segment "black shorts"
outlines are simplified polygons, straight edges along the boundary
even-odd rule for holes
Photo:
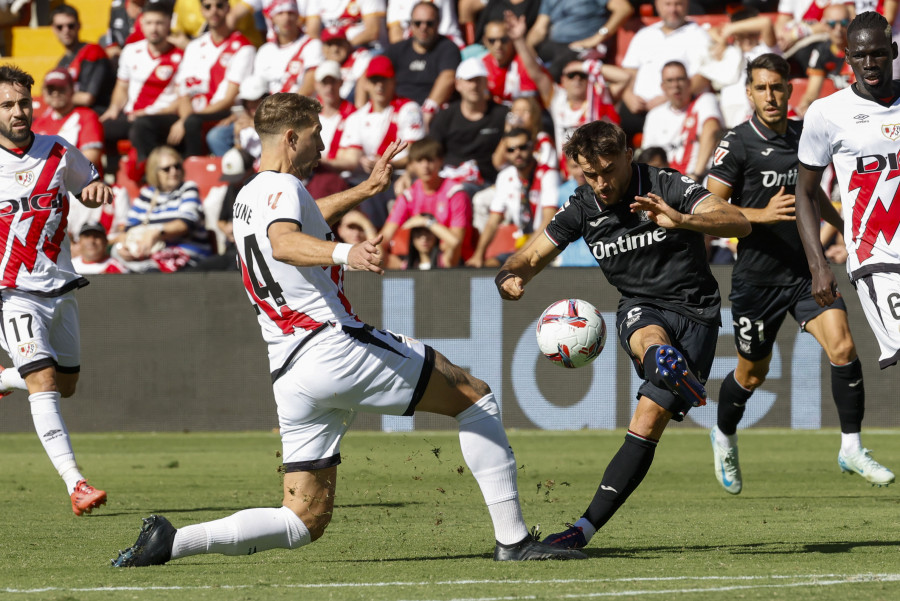
[[[661,388],[647,381],[641,363],[643,357],[636,357],[632,354],[629,342],[630,337],[636,330],[652,325],[658,325],[664,329],[671,342],[684,356],[691,370],[702,383],[706,384],[715,355],[716,344],[718,339],[718,326],[703,324],[678,313],[650,305],[631,306],[627,311],[617,312],[616,329],[620,344],[631,358],[637,373],[644,380],[637,392],[637,397],[646,396],[665,409],[671,412],[675,421],[682,421],[687,412],[692,408],[692,404],[671,392],[668,388]]]
[[[734,279],[729,298],[732,304],[732,310],[735,345],[740,356],[750,361],[758,361],[766,358],[771,354],[777,334],[788,312],[793,316],[800,326],[800,330],[804,331],[807,323],[827,310],[838,309],[846,312],[846,306],[841,296],[837,296],[833,305],[820,307],[813,298],[811,292],[811,280],[806,280],[791,286],[759,286]]]

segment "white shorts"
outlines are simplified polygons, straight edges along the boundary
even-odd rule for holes
[[[880,348],[879,366],[883,369],[900,361],[900,273],[884,272],[880,272],[860,277],[855,283],[862,307],[869,324],[875,335]]]
[[[80,371],[80,333],[77,301],[72,291],[57,297],[46,298],[13,289],[3,289],[0,293],[0,321],[2,325],[2,347],[9,355],[22,376],[52,366],[62,373],[76,373]]]
[[[340,464],[339,443],[358,411],[392,415],[411,415],[424,392],[434,366],[434,351],[419,341],[368,326],[357,328],[330,324],[295,355],[287,370],[273,384],[282,440],[285,472],[319,469]]]

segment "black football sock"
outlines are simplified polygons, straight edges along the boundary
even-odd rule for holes
[[[860,432],[865,410],[865,395],[862,368],[860,360],[858,358],[851,363],[839,366],[831,365],[831,376],[832,392],[835,404],[837,408],[842,433],[849,434]]]
[[[732,370],[723,380],[719,393],[717,412],[717,427],[725,435],[734,435],[738,425],[744,414],[747,403],[753,392],[742,387],[736,380]]]
[[[639,485],[647,473],[653,460],[658,441],[637,435],[629,430],[622,445],[607,467],[599,487],[583,517],[598,529],[606,523]]]

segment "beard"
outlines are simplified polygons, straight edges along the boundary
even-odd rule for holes
[[[31,135],[31,120],[26,118],[25,122],[28,126],[26,129],[18,130],[4,124],[0,125],[0,134],[13,143],[18,144],[29,140]]]

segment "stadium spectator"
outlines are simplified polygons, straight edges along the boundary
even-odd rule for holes
[[[206,141],[211,154],[222,157],[227,151],[236,146],[247,150],[257,158],[259,154],[258,139],[254,132],[242,141],[241,134],[245,129],[253,127],[253,111],[264,96],[268,95],[268,86],[264,79],[258,75],[251,74],[241,81],[237,97],[237,104],[231,108],[231,115],[209,130],[206,136]]]
[[[372,55],[371,51],[363,47],[354,49],[347,40],[344,34],[338,30],[326,29],[321,32],[321,39],[323,47],[323,55],[325,59],[334,61],[341,65],[342,78],[341,97],[351,101],[358,107],[363,105],[368,100],[363,91],[364,86],[360,86],[357,94],[357,82],[363,78],[370,59]]]
[[[481,58],[488,72],[488,88],[495,102],[508,105],[516,98],[521,96],[536,95],[541,99],[542,105],[546,106],[552,91],[552,79],[545,69],[537,63],[534,53],[525,40],[525,17],[517,17],[510,11],[505,13],[506,21],[491,21],[486,26],[483,41],[489,52]]]
[[[408,172],[415,178],[411,186],[398,196],[381,231],[384,254],[388,255],[394,235],[412,217],[428,214],[438,224],[449,229],[453,237],[451,253],[444,245],[445,237],[440,235],[442,254],[446,260],[444,266],[457,266],[465,248],[465,259],[471,253],[473,236],[471,199],[459,182],[441,176],[444,152],[440,143],[431,138],[427,137],[413,143],[409,150]],[[389,263],[387,267],[397,267]]]
[[[318,117],[322,127],[321,135],[325,148],[320,159],[320,165],[329,165],[337,156],[347,117],[357,110],[351,102],[341,97],[340,92],[342,83],[340,65],[334,61],[323,61],[315,71],[315,86],[316,98],[323,107]]]
[[[553,266],[564,267],[591,267],[597,264],[589,246],[582,239],[580,243],[576,241],[566,247],[553,262]],[[568,178],[559,185],[558,204],[561,208],[576,193],[576,189],[587,183],[580,165],[572,158],[563,156],[566,171]]]
[[[517,128],[523,128],[529,132],[533,143],[535,159],[539,165],[545,165],[554,169],[559,168],[559,159],[552,139],[542,128],[543,124],[541,107],[535,97],[520,97],[513,102],[506,117],[504,129],[505,133]],[[498,171],[511,164],[505,140],[501,139],[493,155],[492,161]]]
[[[207,19],[203,13],[201,4],[207,0],[174,0],[173,31],[171,41],[184,49],[191,40],[199,37],[207,31]],[[242,0],[222,0],[229,4],[229,15],[226,19],[228,27],[231,31],[238,31],[243,35],[256,47],[264,42],[264,33],[258,29],[253,15],[248,13],[235,15],[235,18],[229,18],[232,10],[239,7],[246,6]]]
[[[140,18],[144,39],[127,45],[120,56],[116,84],[109,107],[100,118],[104,128],[109,169],[114,174],[118,161],[117,142],[127,138],[136,152],[138,162],[144,162],[152,150],[167,140],[171,126],[178,118],[176,113],[178,102],[176,75],[182,61],[183,52],[168,41],[172,14],[171,5],[161,0],[153,1],[147,0]]]
[[[460,62],[460,52],[456,45],[448,38],[437,33],[437,25],[440,14],[437,6],[427,1],[420,1],[413,7],[411,26],[412,38],[389,45],[384,53],[393,63],[396,74],[397,94],[421,104],[426,126],[438,111],[449,101],[454,91],[455,71]]]
[[[517,228],[517,247],[525,245],[534,234],[541,233],[556,213],[558,206],[559,170],[545,165],[539,165],[534,155],[534,142],[530,132],[522,128],[516,128],[504,134],[504,140],[511,165],[498,173],[494,195],[490,205],[490,216],[478,239],[478,243],[473,256],[465,263],[471,267],[498,266],[506,257],[486,258],[486,251],[502,222],[514,223]]]
[[[77,255],[73,257],[72,262],[75,270],[79,275],[113,274],[127,273],[127,268],[121,263],[109,255],[107,233],[102,225],[96,222],[86,224],[80,228],[77,243]]]
[[[124,262],[130,270],[140,272],[152,271],[173,272],[183,269],[210,255],[212,251],[209,234],[204,225],[203,209],[196,182],[185,181],[183,159],[174,148],[165,145],[155,148],[149,155],[146,166],[146,185],[141,188],[139,198],[135,199],[128,214],[125,232],[113,238],[113,255]]]
[[[230,27],[246,33],[240,25],[246,22],[251,22],[256,29],[257,17],[261,17],[265,24],[263,32],[263,38],[259,43],[248,35],[248,39],[252,39],[257,46],[262,42],[275,42],[277,37],[271,12],[271,8],[276,4],[278,0],[232,0],[231,7],[227,19]],[[309,0],[297,0],[298,16],[298,21],[301,28],[307,16]]]
[[[66,221],[69,202],[51,202],[47,197],[65,196],[71,192],[85,206],[93,208],[112,201],[112,192],[102,181],[94,166],[74,147],[61,138],[32,133],[32,76],[16,67],[5,65],[0,67],[0,145],[6,152],[0,153],[0,182],[7,207],[16,207],[14,217],[0,220],[0,236],[8,242],[2,250],[3,277],[0,295],[3,311],[1,345],[14,365],[0,370],[0,395],[4,396],[16,390],[26,390],[36,433],[45,451],[67,488],[73,512],[79,517],[106,503],[106,493],[89,485],[80,471],[60,409],[60,399],[75,394],[80,368],[78,305],[73,294],[89,282],[76,273],[71,263],[68,238],[61,228]],[[18,204],[20,198],[34,202]],[[36,206],[44,197],[43,206]]]
[[[474,0],[482,3],[485,7],[479,12],[474,32],[473,42],[483,39],[488,36],[487,29],[489,23],[494,22],[503,23],[506,12],[510,12],[516,17],[524,17],[526,31],[533,27],[539,14],[541,0]]]
[[[115,83],[115,74],[110,61],[104,49],[97,44],[82,42],[79,38],[81,26],[77,10],[71,6],[62,4],[51,11],[51,27],[57,39],[65,49],[65,53],[58,63],[56,68],[64,68],[68,70],[75,84],[76,89],[73,98],[74,105],[91,108],[99,114],[103,113],[108,106]]]
[[[342,33],[353,48],[364,46],[380,50],[388,45],[386,22],[386,0],[308,0],[307,9],[306,28],[308,35],[317,39],[324,29],[333,29]]]
[[[635,11],[627,0],[542,0],[539,15],[527,34],[527,41],[536,51],[541,60],[550,66],[550,72],[558,75],[563,66],[559,61],[568,61],[572,50],[579,51],[596,51],[606,55],[606,46],[616,34],[619,29]]]
[[[437,222],[433,216],[426,214],[420,214],[412,217],[403,224],[403,229],[409,230],[409,239],[408,254],[401,263],[400,269],[407,270],[428,270],[455,266],[461,241],[449,228]]]
[[[353,244],[358,244],[370,239],[374,238],[378,235],[378,231],[367,217],[360,211],[353,209],[345,214],[332,229],[336,236],[336,241]]]
[[[779,0],[778,9],[778,14],[775,25],[779,47],[790,56],[808,44],[818,42],[828,37],[827,25],[822,21],[824,9],[833,4],[845,4],[851,6],[855,5],[853,0]]]
[[[392,156],[403,144],[389,144],[364,184],[341,195],[314,201],[298,180],[309,175],[323,147],[318,134],[318,102],[295,94],[277,94],[266,99],[256,115],[263,146],[262,172],[245,187],[237,199],[234,231],[241,259],[243,282],[269,348],[270,365],[283,442],[283,500],[280,507],[247,509],[218,520],[175,529],[162,515],[146,518],[137,541],[112,563],[118,567],[157,565],[191,555],[214,553],[241,555],[277,548],[299,548],[321,538],[332,518],[342,438],[355,411],[398,415],[418,411],[453,416],[459,421],[462,456],[480,486],[495,528],[494,560],[585,559],[584,553],[562,553],[534,540],[522,518],[516,482],[517,464],[503,429],[498,406],[488,386],[419,341],[373,328],[357,319],[343,291],[343,265],[383,273],[377,239],[354,245],[333,242],[331,225],[361,201],[390,187]],[[273,189],[283,191],[279,202],[266,202]]]
[[[851,19],[850,6],[843,4],[836,4],[827,7],[823,13],[822,21],[828,28],[828,39],[812,45],[806,72],[807,80],[807,90],[795,105],[796,113],[802,117],[806,112],[810,104],[821,95],[826,78],[830,80],[838,90],[845,88],[852,82],[852,71],[846,61],[845,50],[847,46],[847,29]]]
[[[695,95],[708,88],[708,81],[699,72],[702,63],[707,58],[711,40],[708,33],[696,23],[686,19],[688,0],[655,0],[655,6],[660,21],[639,29],[630,42],[621,66],[633,72],[633,78],[623,93],[623,105],[620,109],[621,124],[627,135],[632,136],[643,131],[643,122],[649,110],[665,102],[665,97],[662,93],[661,78],[662,67],[665,63],[675,60],[683,63],[691,80],[690,92]]]
[[[176,79],[179,86],[178,120],[171,127],[168,138],[170,144],[182,144],[185,157],[209,154],[205,143],[206,133],[213,124],[229,117],[238,95],[240,85],[251,73],[256,52],[250,41],[241,33],[231,29],[226,20],[229,9],[228,0],[199,0],[202,14],[206,21],[206,31],[188,44]]]
[[[269,8],[269,15],[275,25],[276,41],[263,44],[258,51],[254,62],[253,73],[265,78],[270,93],[285,92],[295,92],[302,95],[312,95],[314,88],[314,70],[324,60],[321,41],[313,38],[302,33],[298,19],[297,0],[276,0]]]
[[[32,130],[36,133],[47,135],[58,135],[80,150],[85,157],[102,173],[101,169],[104,143],[103,128],[96,113],[88,107],[74,105],[74,80],[65,68],[58,68],[49,72],[44,78],[42,92],[45,106],[40,115],[34,119]]]
[[[708,190],[738,207],[753,226],[751,233],[738,243],[738,261],[732,273],[731,299],[735,344],[738,357],[737,367],[724,377],[718,396],[717,423],[710,433],[714,457],[714,469],[718,482],[729,494],[740,494],[742,486],[736,431],[754,391],[762,385],[768,372],[777,333],[789,311],[804,331],[812,335],[827,354],[830,364],[831,390],[841,426],[841,444],[837,463],[849,466],[872,484],[884,485],[894,482],[894,474],[871,458],[862,446],[860,434],[865,408],[863,372],[852,337],[843,298],[838,298],[832,306],[819,307],[811,296],[812,281],[795,221],[794,210],[795,179],[789,177],[782,183],[766,175],[772,173],[793,175],[797,168],[797,152],[803,123],[788,119],[788,104],[791,91],[788,62],[776,55],[766,53],[748,64],[748,89],[755,111],[751,120],[729,131],[717,152],[719,159],[709,175]],[[844,223],[827,196],[819,190],[818,203],[825,220],[842,230]]]
[[[564,548],[584,548],[597,530],[609,521],[647,474],[663,431],[671,419],[681,421],[690,408],[706,403],[705,382],[713,363],[720,322],[720,295],[706,259],[703,233],[744,236],[750,232],[750,224],[738,210],[698,185],[647,165],[633,163],[624,132],[616,125],[598,120],[575,130],[564,151],[582,167],[588,186],[581,186],[540,235],[506,261],[495,279],[502,299],[520,300],[526,285],[570,244],[584,237],[608,281],[621,292],[615,327],[621,346],[631,358],[639,378],[644,381],[639,388],[636,408],[623,444],[606,469],[593,500],[581,518],[563,532],[548,536],[544,542]],[[653,238],[653,244],[639,242]],[[689,273],[692,277],[671,277]]]
[[[456,89],[461,99],[451,104],[449,108],[440,112],[432,121],[429,135],[440,143],[445,151],[445,172],[441,175],[482,186],[493,183],[498,173],[492,162],[492,155],[503,134],[507,108],[492,101],[487,89],[488,72],[482,60],[477,58],[471,58],[461,62],[456,72]]]
[[[413,7],[423,0],[389,0],[387,6],[387,14],[386,18],[389,42],[395,43],[411,37]],[[448,38],[461,49],[466,45],[461,34],[457,18],[456,0],[425,0],[432,1],[439,11],[439,22],[436,29],[439,34]]]
[[[749,119],[754,114],[746,93],[746,64],[758,56],[767,53],[781,54],[776,41],[774,25],[770,17],[754,9],[742,9],[731,14],[729,23],[719,28],[710,28],[709,33],[715,43],[710,51],[711,59],[701,69],[701,73],[709,80],[714,89],[718,90],[719,103],[725,126],[731,128]]]
[[[670,166],[700,183],[706,173],[722,129],[722,119],[715,96],[707,91],[696,96],[690,93],[690,82],[684,65],[677,61],[670,61],[664,66],[662,72],[662,84],[666,102],[650,110],[647,115],[642,138],[642,147],[659,146],[666,149]]]
[[[107,32],[100,38],[99,42],[114,65],[117,65],[117,60],[122,50],[126,44],[137,41],[143,38],[144,34],[140,33],[139,20],[146,0],[112,0],[110,8],[109,25]]]

